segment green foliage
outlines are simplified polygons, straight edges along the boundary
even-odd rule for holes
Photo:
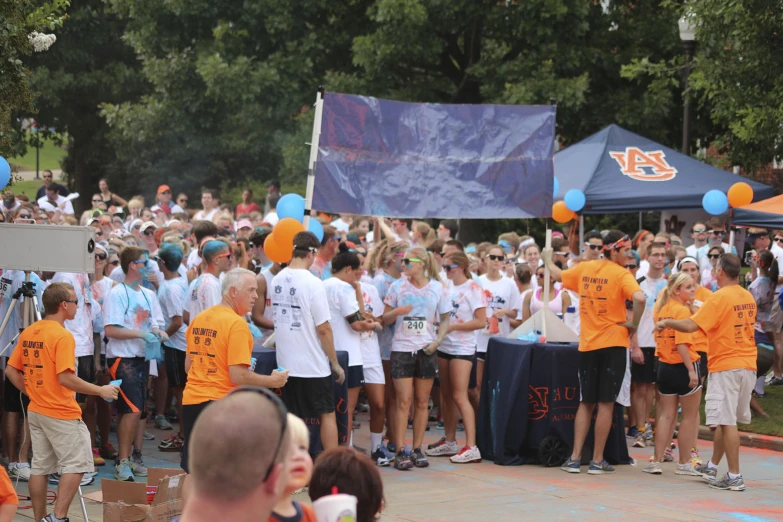
[[[64,18],[64,13],[69,4],[69,0],[57,0],[41,4],[32,0],[0,0],[0,156],[10,157],[17,151],[13,132],[12,117],[19,111],[31,111],[33,106],[33,93],[28,83],[29,72],[24,63],[25,58],[33,52],[33,46],[29,37],[34,32],[53,31],[61,25]]]

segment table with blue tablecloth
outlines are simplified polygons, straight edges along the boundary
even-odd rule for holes
[[[557,465],[571,454],[574,436],[574,421],[580,398],[578,378],[579,354],[577,344],[533,343],[525,341],[495,337],[490,340],[484,369],[480,404],[477,420],[477,443],[483,457],[501,465],[517,465],[531,463]],[[615,404],[613,423],[605,448],[605,459],[612,464],[631,464],[626,444],[622,405]],[[584,462],[592,457],[592,426],[582,453]]]
[[[341,445],[347,444],[351,430],[348,426],[348,413],[347,409],[348,397],[347,380],[341,384],[334,383],[334,401],[338,432],[338,440]],[[251,355],[257,359],[255,372],[264,375],[269,375],[278,367],[275,350],[264,348],[260,345],[264,340],[258,339]],[[310,431],[310,455],[318,455],[322,450],[320,439],[320,420],[316,418],[304,419]],[[348,370],[348,351],[336,351],[337,359],[347,376]],[[276,393],[281,396],[279,388]]]

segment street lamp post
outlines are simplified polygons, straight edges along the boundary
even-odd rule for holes
[[[684,91],[683,96],[684,105],[683,122],[683,130],[682,153],[689,156],[689,150],[691,119],[691,111],[689,95],[689,77],[691,69],[693,57],[696,45],[695,34],[695,28],[689,17],[683,17],[678,21],[680,39],[682,41],[685,53],[685,64],[683,68]]]

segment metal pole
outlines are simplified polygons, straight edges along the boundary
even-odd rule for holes
[[[686,59],[683,70],[684,84],[683,101],[684,105],[683,124],[683,131],[682,154],[689,155],[690,132],[691,130],[691,111],[689,89],[689,78],[695,46],[695,41],[683,41]]]
[[[36,134],[36,179],[40,179],[39,174],[40,144],[39,136],[40,135]]]
[[[584,245],[584,214],[579,217],[579,249],[578,254],[580,258],[583,255]]]
[[[320,136],[320,131],[323,107],[323,89],[318,89],[315,105],[315,112],[311,142],[311,148],[308,169],[305,203],[305,213],[303,221],[304,230],[309,230],[309,224],[312,207],[312,202],[314,187],[314,171],[318,153],[318,147]]]

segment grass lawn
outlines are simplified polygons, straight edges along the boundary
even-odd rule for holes
[[[57,146],[54,142],[45,139],[40,149],[39,168],[40,171],[47,170],[61,169],[60,160],[66,155],[66,151],[62,148]],[[10,158],[9,162],[20,166],[20,170],[30,171],[34,171],[36,166],[36,149],[32,147],[28,147],[26,154],[22,157]]]
[[[35,198],[36,193],[39,187],[43,184],[42,180],[32,180],[28,181],[23,181],[15,183],[8,189],[16,194],[25,193],[31,200]]]
[[[759,403],[769,416],[767,419],[753,415],[751,424],[746,425],[742,424],[738,424],[739,430],[758,434],[776,436],[783,436],[783,386],[765,386],[765,397],[761,399],[757,399]],[[703,423],[705,418],[704,407],[704,400],[702,396],[701,413],[701,419]],[[709,382],[707,382],[707,388],[709,388]]]

